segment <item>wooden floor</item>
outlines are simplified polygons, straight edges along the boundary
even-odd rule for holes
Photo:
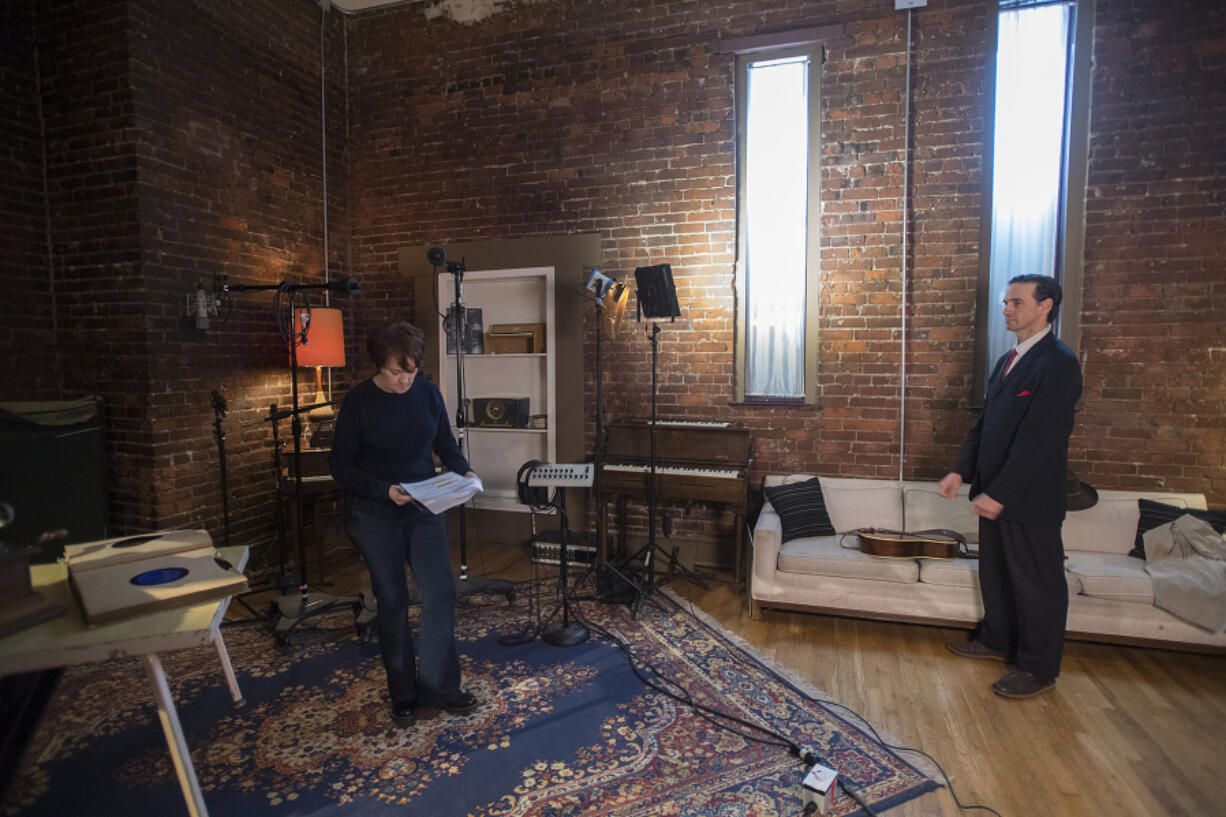
[[[989,687],[1007,668],[995,662],[957,658],[944,648],[945,640],[965,638],[965,631],[767,610],[760,621],[752,621],[741,600],[724,584],[708,590],[677,583],[674,589],[768,657],[783,664],[905,744],[933,755],[953,780],[954,790],[963,803],[988,805],[1004,815],[1125,816],[1129,815],[1226,815],[1226,658],[1077,642],[1068,642],[1056,690],[1031,700],[1013,701],[994,696]],[[960,813],[948,790],[940,790],[889,812],[893,815],[956,815]]]
[[[1006,817],[1033,815],[1116,817],[1168,815],[1226,816],[1226,657],[1076,642],[1067,643],[1061,675],[1054,691],[1030,700],[1012,701],[993,695],[988,686],[1005,672],[1004,664],[958,658],[944,649],[945,640],[965,638],[965,631],[767,610],[760,621],[751,620],[746,606],[726,581],[713,581],[709,590],[677,580],[668,587],[754,646],[763,657],[779,662],[906,745],[929,753],[943,766],[961,803],[987,805]],[[470,572],[519,580],[531,574],[526,548],[480,545],[470,548]],[[962,814],[947,789],[943,788],[887,812],[898,817]],[[361,584],[364,574],[356,566],[336,571],[335,588],[344,593]]]

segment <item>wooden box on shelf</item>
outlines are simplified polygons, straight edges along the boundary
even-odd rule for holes
[[[515,324],[492,324],[487,335],[487,351],[492,354],[539,354],[545,352],[545,323],[517,323]]]

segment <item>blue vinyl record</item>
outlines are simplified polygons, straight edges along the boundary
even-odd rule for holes
[[[131,578],[130,583],[139,586],[149,586],[165,584],[179,580],[188,574],[189,570],[183,567],[166,567],[143,572]]]

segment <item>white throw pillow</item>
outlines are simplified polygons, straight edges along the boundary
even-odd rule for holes
[[[883,480],[819,477],[828,514],[836,531],[842,533],[859,528],[881,528],[895,530],[902,530],[902,498],[897,481]]]

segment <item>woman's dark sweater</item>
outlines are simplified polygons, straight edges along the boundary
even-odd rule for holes
[[[388,500],[390,485],[427,479],[436,475],[432,453],[436,454],[449,470],[463,474],[471,470],[452,433],[443,398],[437,386],[419,373],[405,394],[386,393],[369,378],[351,389],[343,401],[337,421],[329,463],[331,473],[346,492],[362,498]]]

